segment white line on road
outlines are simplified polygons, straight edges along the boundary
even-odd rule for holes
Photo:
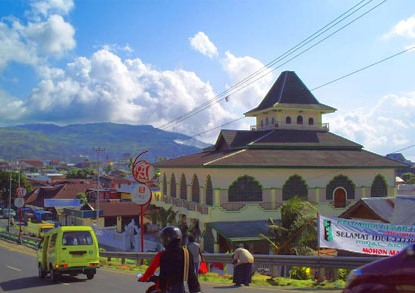
[[[11,266],[6,266],[9,268],[13,270],[21,272],[20,271],[22,270]]]

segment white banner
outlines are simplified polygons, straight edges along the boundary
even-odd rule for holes
[[[340,218],[327,217],[319,215],[319,246],[322,247],[340,249],[359,253],[375,255],[394,255],[410,244],[415,242],[415,226],[399,225],[395,225],[386,223],[374,222],[358,221]]]

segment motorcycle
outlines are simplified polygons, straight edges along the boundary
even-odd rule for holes
[[[145,292],[146,293],[156,293],[160,292],[157,287],[157,283],[158,283],[159,276],[155,275],[152,275],[147,282],[153,282],[154,284],[149,287]],[[140,279],[142,276],[142,274],[140,273],[138,274],[137,275],[137,281],[140,282],[141,282]]]

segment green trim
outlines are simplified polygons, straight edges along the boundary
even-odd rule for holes
[[[321,166],[271,166],[249,165],[222,165],[224,166],[218,165],[210,165],[206,166],[202,165],[192,166],[184,166],[178,165],[176,166],[172,166],[160,167],[160,169],[184,169],[182,168],[189,169],[244,169],[248,168],[257,169],[259,168],[264,169],[339,169],[337,170],[346,169],[403,169],[408,168],[403,166],[325,166],[327,167]]]
[[[327,146],[309,145],[311,146],[303,145],[279,145],[281,146],[275,145],[270,145],[265,143],[263,144],[258,144],[248,145],[238,148],[234,148],[237,149],[270,149],[297,150],[349,150],[360,150],[364,147],[363,146],[358,144],[353,146]]]

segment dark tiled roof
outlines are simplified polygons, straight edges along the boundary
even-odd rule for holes
[[[36,168],[43,168],[44,166],[43,162],[39,160],[31,159],[25,159],[20,161],[23,162],[27,164]]]
[[[302,108],[308,108],[319,109],[331,112],[336,110],[335,109],[326,105],[320,103],[297,75],[292,71],[286,71],[282,73],[261,102],[257,107],[244,114],[248,115],[252,113],[271,108],[279,104],[293,105],[296,104],[302,105]]]
[[[373,217],[377,217],[378,219],[384,221],[382,222],[390,223],[394,212],[395,201],[395,197],[372,197],[368,198],[363,198],[358,201],[348,209],[339,216],[343,218],[357,218],[354,216],[354,212],[360,209],[364,209],[367,215],[372,214]]]
[[[332,133],[325,131],[295,130],[278,129],[263,131],[251,131],[223,130],[219,137],[223,137],[223,142],[226,142],[227,146],[222,149],[256,148],[266,147],[269,148],[299,148],[297,147],[306,148],[312,147],[321,148],[328,148],[361,149],[362,146]],[[222,141],[219,138],[218,141]]]
[[[269,224],[267,220],[257,220],[255,221],[248,221],[226,222],[212,222],[208,224],[215,230],[223,237],[229,241],[234,242],[243,242],[257,240],[264,240],[258,236],[259,234],[263,234],[269,237],[270,236],[269,227],[268,229]],[[281,221],[275,221],[278,223]]]
[[[279,130],[271,130],[269,131],[222,131],[215,148],[210,149],[203,152],[157,163],[157,167],[184,167],[231,168],[252,167],[281,168],[377,168],[383,167],[388,168],[401,168],[407,166],[379,155],[363,150],[362,146],[329,132],[321,131]]]

